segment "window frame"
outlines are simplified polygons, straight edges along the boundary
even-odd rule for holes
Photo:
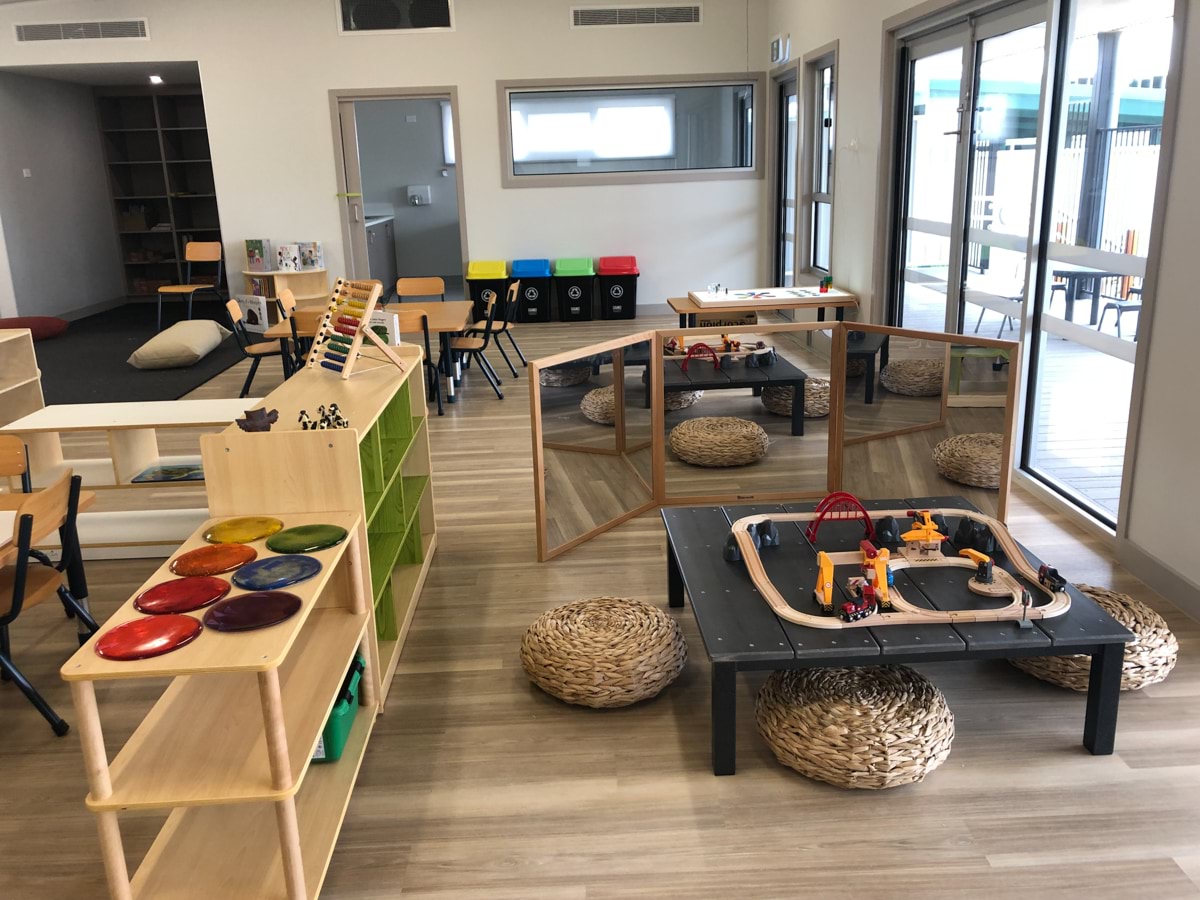
[[[802,127],[802,149],[798,182],[802,187],[798,201],[800,213],[800,227],[797,233],[797,259],[803,259],[803,267],[796,270],[827,277],[832,273],[834,256],[833,236],[835,217],[835,191],[837,160],[836,143],[838,106],[837,99],[839,42],[835,41],[804,54],[802,61],[801,107]],[[819,75],[826,69],[831,69],[831,117],[835,146],[830,157],[828,177],[828,191],[818,191],[818,168],[820,160],[816,151],[823,128],[818,91],[822,84]],[[816,261],[817,218],[816,203],[823,203],[829,205],[829,268],[819,266]]]
[[[727,180],[760,179],[764,177],[766,149],[765,72],[746,72],[671,76],[625,76],[586,78],[497,80],[498,123],[502,188],[540,188],[560,186],[585,186]],[[515,93],[558,91],[622,89],[667,90],[675,88],[738,85],[752,85],[753,98],[751,109],[753,133],[751,166],[738,168],[672,169],[638,171],[516,175],[514,169],[511,126],[510,96]]]
[[[450,25],[418,28],[382,29],[345,29],[343,22],[343,4],[352,0],[333,0],[334,13],[339,36],[390,35],[417,34],[424,34],[442,32],[455,32],[457,23],[455,5],[455,0],[446,0],[450,17]]]

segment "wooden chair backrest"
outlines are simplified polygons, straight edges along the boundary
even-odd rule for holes
[[[225,303],[228,314],[236,329],[239,329],[243,319],[243,315],[240,305],[236,299],[230,299]]]
[[[427,328],[427,312],[422,308],[402,305],[398,309],[388,310],[398,316],[399,329],[402,334],[424,333]]]
[[[398,297],[413,296],[436,296],[445,294],[445,283],[441,277],[433,276],[429,277],[405,277],[397,279],[396,292]]]
[[[290,317],[296,309],[297,303],[293,291],[287,288],[280,290],[277,297],[286,317]]]
[[[521,281],[518,279],[509,285],[506,298],[503,320],[506,325],[515,322],[516,315],[518,308],[518,304]]]
[[[53,484],[43,490],[29,494],[19,507],[13,527],[13,539],[14,543],[18,540],[21,520],[26,514],[34,517],[31,544],[35,546],[53,532],[58,530],[67,516],[72,474],[72,469],[66,469]]]
[[[222,247],[221,242],[207,242],[189,241],[185,248],[185,260],[189,262],[217,262],[221,261]]]
[[[15,435],[0,435],[0,477],[17,477],[23,475],[27,468],[27,458],[25,446],[23,439]]]

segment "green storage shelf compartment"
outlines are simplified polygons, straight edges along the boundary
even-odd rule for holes
[[[359,705],[359,685],[365,669],[365,659],[360,655],[356,655],[344,681],[340,692],[320,737],[312,759],[314,763],[328,763],[340,760],[349,736]]]
[[[379,428],[375,427],[369,430],[359,444],[360,465],[362,472],[362,480],[365,500],[368,495],[384,491],[385,482],[382,463]]]
[[[381,439],[410,439],[413,433],[413,420],[410,394],[407,389],[403,387],[381,412],[377,425],[381,432]]]
[[[414,476],[402,476],[402,489],[404,500],[404,506],[406,514],[406,528],[410,527],[413,519],[420,507],[422,496],[428,484],[429,477],[425,475],[418,475]]]
[[[422,534],[420,526],[420,515],[415,515],[404,537],[397,561],[398,565],[420,565],[424,560],[424,554],[422,544]]]
[[[375,605],[376,636],[379,641],[394,641],[398,639],[399,631],[389,579],[385,584],[381,599]]]

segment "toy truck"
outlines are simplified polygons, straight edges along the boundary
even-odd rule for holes
[[[1066,580],[1058,573],[1057,569],[1044,564],[1039,567],[1038,574],[1039,582],[1050,590],[1056,592],[1062,591],[1066,585]]]
[[[839,617],[846,622],[854,622],[868,617],[878,611],[878,604],[877,593],[872,585],[864,582],[856,588],[856,596],[842,604],[839,610]]]

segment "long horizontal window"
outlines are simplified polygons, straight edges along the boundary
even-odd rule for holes
[[[701,84],[668,84],[575,88],[502,88],[502,101],[507,112],[505,133],[507,185],[539,176],[576,176],[617,176],[640,173],[660,174],[706,172],[755,173],[757,149],[755,111],[757,83],[752,80],[739,83]]]

